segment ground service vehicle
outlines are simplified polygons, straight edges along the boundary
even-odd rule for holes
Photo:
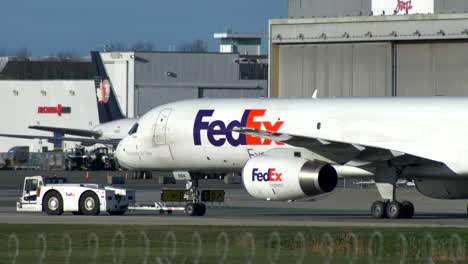
[[[3,158],[4,162],[3,168],[7,168],[11,169],[26,165],[28,164],[29,156],[29,147],[25,146],[16,146],[11,148],[8,152],[4,154]]]
[[[97,148],[91,151],[86,152],[84,148],[80,147],[81,148],[75,148],[70,151],[66,154],[65,161],[65,170],[78,170],[82,169],[87,170],[115,170],[118,166],[113,154],[109,152],[108,148],[103,147],[101,148]]]
[[[106,210],[110,215],[122,215],[127,211],[153,211],[162,214],[172,214],[173,211],[183,211],[190,216],[203,216],[206,211],[206,205],[202,202],[224,202],[224,190],[201,190],[199,200],[194,197],[186,190],[165,189],[161,191],[161,202],[154,202],[151,204],[144,204],[136,203],[135,199],[136,195],[135,191],[123,188],[119,188],[97,184],[73,184],[67,183],[67,179],[63,177],[54,177],[30,176],[25,178],[22,195],[17,203],[17,211],[22,212],[40,212],[44,211],[50,215],[59,215],[65,212],[71,212],[76,215],[96,215]],[[165,202],[178,202],[185,203],[185,206],[167,206]]]
[[[109,152],[108,148],[102,147],[104,148],[97,148],[89,152],[86,161],[86,165],[89,170],[115,170],[116,168],[116,163],[113,155]]]
[[[66,154],[65,161],[65,170],[69,170],[71,171],[73,170],[85,168],[86,164],[87,155],[85,153],[85,149],[81,147],[82,148],[75,148],[70,151]]]
[[[96,215],[102,212],[107,212],[111,215],[121,215],[125,213],[130,205],[135,204],[135,191],[122,188],[119,188],[97,184],[74,184],[66,183],[66,178],[52,177],[54,178],[47,178],[40,176],[30,176],[25,178],[22,196],[17,203],[17,211],[37,212],[44,211],[50,215],[60,215],[64,212],[72,212],[73,214]]]

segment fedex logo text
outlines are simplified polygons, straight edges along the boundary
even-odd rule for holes
[[[277,173],[275,168],[269,168],[267,172],[259,172],[259,169],[257,168],[253,168],[252,173],[252,181],[256,181],[261,182],[263,181],[268,182],[282,182],[283,180],[281,177],[283,173]]]
[[[249,109],[245,110],[240,120],[232,120],[227,124],[222,120],[205,121],[206,119],[212,116],[215,110],[209,109],[204,110],[199,110],[194,122],[193,132],[194,144],[197,145],[202,145],[201,140],[201,132],[206,130],[206,135],[211,145],[216,146],[223,146],[226,142],[232,146],[247,145],[269,145],[273,142],[267,139],[263,140],[261,138],[248,135],[240,134],[235,138],[232,130],[237,127],[247,127],[257,129],[262,129],[273,132],[277,132],[284,123],[284,121],[278,121],[274,123],[266,121],[258,121],[254,119],[257,117],[263,117],[267,109]],[[276,141],[276,144],[283,145],[282,143]]]

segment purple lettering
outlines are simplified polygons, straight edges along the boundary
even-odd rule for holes
[[[263,181],[268,182],[281,182],[284,180],[281,178],[282,174],[283,173],[276,173],[276,169],[274,168],[269,168],[265,173],[259,172],[259,169],[257,168],[253,168],[252,173],[252,181],[256,181],[261,182]]]
[[[258,171],[258,168],[254,168],[252,172],[252,181],[255,181],[255,178],[257,174],[256,172]]]
[[[209,127],[209,122],[203,122],[203,117],[209,117],[213,115],[214,110],[200,110],[197,115],[195,119],[195,121],[193,131],[194,144],[197,145],[201,145],[201,140],[200,131],[203,130],[207,130]]]
[[[226,135],[226,129],[225,125],[222,121],[218,120],[216,120],[211,123],[208,128],[207,136],[209,141],[213,146],[217,146],[218,147],[224,145],[226,138],[218,137],[220,138],[216,139],[215,136],[222,135]]]
[[[222,120],[204,121],[210,117],[212,117],[215,110],[211,109],[203,109],[198,111],[194,122],[193,133],[194,145],[202,145],[202,135],[201,137],[202,130],[206,131],[206,136],[210,144],[217,147],[223,146],[226,142],[230,145],[234,147],[241,145],[268,145],[273,144],[271,140],[262,140],[261,138],[238,133],[236,138],[233,131],[236,127],[248,127],[258,129],[262,129],[262,127],[271,132],[277,132],[284,122],[285,121],[278,121],[274,123],[267,121],[254,120],[256,117],[261,118],[264,114],[266,110],[264,109],[248,109],[243,112],[241,120],[233,120],[228,123]],[[275,142],[280,146],[284,143]]]
[[[233,136],[232,130],[237,127],[241,127],[242,125],[239,121],[235,120],[231,122],[230,122],[227,127],[226,130],[226,138],[229,143],[233,146],[235,147],[240,145],[244,145],[245,143],[245,135],[243,134],[238,133],[238,137],[236,140]]]

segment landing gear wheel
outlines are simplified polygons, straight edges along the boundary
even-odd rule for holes
[[[378,219],[385,218],[386,216],[386,203],[385,203],[382,201],[375,201],[371,206],[371,213],[373,217]]]
[[[196,214],[197,216],[201,216],[205,215],[206,211],[206,207],[205,204],[201,203],[196,203],[195,206],[196,210]]]
[[[52,215],[61,215],[63,212],[63,200],[61,196],[58,192],[54,191],[53,192],[49,192],[45,195],[44,202],[44,208],[47,214]]]
[[[403,206],[398,201],[394,200],[387,205],[386,211],[387,215],[390,219],[393,219],[402,218],[403,215],[404,217],[404,213]]]
[[[90,191],[87,191],[81,196],[80,201],[80,211],[81,211],[86,215],[97,215],[101,212],[100,211],[99,199],[95,193]]]
[[[401,206],[403,207],[403,213],[401,217],[402,218],[412,218],[414,215],[415,209],[413,204],[409,201],[404,200],[406,201],[401,202]]]
[[[197,208],[194,203],[187,203],[185,207],[185,212],[187,215],[192,216],[196,215],[196,210],[197,212],[196,208]]]

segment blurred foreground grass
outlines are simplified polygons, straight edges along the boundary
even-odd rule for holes
[[[249,227],[211,226],[162,226],[76,225],[25,225],[5,224],[0,227],[0,263],[468,263],[468,259],[465,253],[468,239],[468,229],[456,228],[416,228],[304,227]]]

